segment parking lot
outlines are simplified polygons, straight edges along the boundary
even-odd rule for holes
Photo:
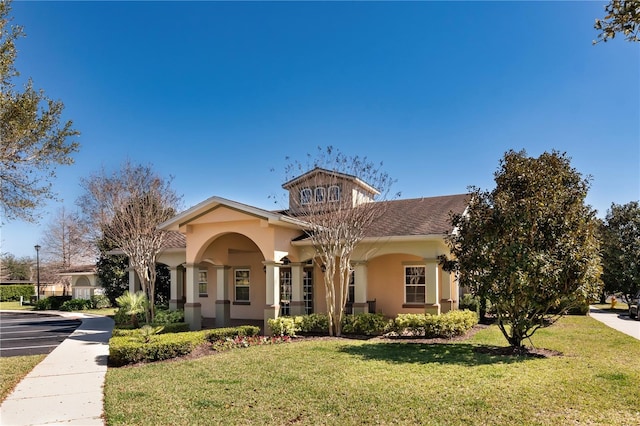
[[[75,330],[82,322],[78,319],[68,319],[57,315],[26,313],[0,312],[0,357],[42,354],[47,354],[51,352]]]

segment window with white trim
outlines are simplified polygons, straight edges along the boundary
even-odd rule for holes
[[[240,302],[250,302],[250,269],[236,269],[234,278],[235,296],[235,301]]]
[[[336,185],[335,185],[328,187],[328,201],[331,202],[338,202],[340,199],[340,187]]]
[[[410,304],[424,304],[426,300],[426,266],[405,266],[405,303]]]
[[[323,203],[325,202],[326,194],[326,189],[323,187],[316,187],[315,190],[315,202],[318,203]]]
[[[355,301],[355,271],[351,269],[349,276],[348,290],[347,297],[347,303],[354,303]]]
[[[300,202],[302,205],[306,205],[311,204],[312,200],[312,196],[313,194],[311,189],[309,188],[305,188],[300,191]]]
[[[202,296],[207,296],[208,292],[207,288],[208,286],[207,270],[199,270],[198,277],[198,283],[199,295]]]

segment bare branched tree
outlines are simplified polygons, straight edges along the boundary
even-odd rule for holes
[[[134,269],[140,280],[142,288],[150,301],[146,316],[147,322],[153,321],[154,314],[156,271],[156,260],[163,246],[167,233],[156,226],[174,216],[181,199],[170,186],[172,178],[165,179],[153,171],[150,166],[134,165],[126,161],[118,172],[108,175],[103,171],[81,181],[85,192],[78,201],[84,215],[93,226],[94,230],[107,241],[120,249],[129,259],[130,264]]]
[[[356,247],[366,236],[374,221],[383,215],[387,203],[381,202],[387,199],[394,181],[381,169],[382,163],[376,164],[369,161],[366,157],[348,156],[330,146],[326,148],[319,147],[315,157],[309,154],[305,163],[296,161],[289,164],[284,171],[288,182],[283,186],[290,191],[290,213],[308,223],[306,233],[316,252],[316,261],[322,262],[330,335],[341,335],[341,323],[347,301],[352,256]]]
[[[59,273],[73,265],[77,265],[95,262],[97,254],[96,246],[90,241],[87,224],[81,220],[80,215],[74,212],[69,212],[62,206],[49,223],[43,235],[41,243],[44,259],[54,272],[55,282],[59,282],[64,285],[64,291],[66,295],[70,286],[70,278],[58,275]]]

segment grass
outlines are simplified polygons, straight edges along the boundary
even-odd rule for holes
[[[606,310],[614,312],[624,312],[628,311],[628,306],[625,302],[618,301],[615,306],[615,307],[612,311],[611,307],[611,303],[599,304],[592,304],[591,306],[595,307],[597,309]]]
[[[21,306],[19,301],[3,301],[1,302],[0,303],[0,310],[33,310],[33,306],[29,305],[23,305]]]
[[[9,394],[21,379],[29,373],[38,363],[44,359],[46,355],[33,355],[29,356],[6,357],[0,358],[0,401],[4,401]]]
[[[108,425],[305,424],[422,424],[475,425],[493,424],[522,425],[575,424],[640,425],[640,341],[619,333],[588,317],[566,317],[550,328],[537,331],[531,344],[562,352],[563,356],[540,359],[479,354],[473,350],[477,347],[505,346],[504,339],[495,326],[481,331],[469,340],[444,344],[415,344],[354,340],[309,340],[283,345],[250,347],[192,360],[175,361],[108,370],[105,388],[105,412]]]

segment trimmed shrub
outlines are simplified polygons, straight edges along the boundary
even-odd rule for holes
[[[186,332],[190,331],[190,327],[188,323],[182,322],[171,323],[165,324],[159,324],[155,322],[151,325],[158,326],[162,325],[164,328],[160,334],[171,333],[177,333]]]
[[[328,316],[326,314],[314,313],[313,314],[300,316],[300,334],[328,334],[329,322]]]
[[[379,313],[360,313],[362,314],[347,315],[343,317],[342,324],[342,332],[346,334],[364,335],[369,336],[382,335],[386,330],[390,321],[381,314]]]
[[[115,336],[110,339],[109,346],[109,363],[113,366],[120,366],[140,362],[151,362],[169,359],[190,354],[195,347],[206,342],[205,335],[207,331],[201,331],[178,333],[151,335],[148,342],[143,342],[140,338],[140,333],[136,331],[139,336]]]
[[[260,332],[260,328],[256,326],[247,326],[230,327],[207,330],[205,336],[206,340],[213,343],[219,340],[223,340],[229,338],[234,338],[238,336],[243,337],[247,336],[248,337],[257,336]]]
[[[90,300],[92,309],[102,309],[111,307],[111,303],[109,299],[106,295],[95,295],[91,296]]]
[[[4,301],[19,300],[22,295],[24,300],[29,301],[30,297],[35,294],[34,287],[33,285],[2,285],[0,288],[0,301]]]
[[[273,335],[276,336],[287,336],[294,337],[300,330],[301,317],[293,317],[284,316],[276,318],[271,318],[267,321]]]
[[[64,311],[76,311],[83,310],[91,308],[92,304],[90,300],[82,299],[72,299],[67,301],[66,301],[60,306],[59,310]]]
[[[479,312],[479,301],[478,297],[474,296],[468,293],[463,295],[463,296],[459,303],[459,310],[467,310],[475,312]]]
[[[52,302],[51,298],[46,297],[48,298],[42,298],[34,303],[34,309],[37,310],[51,310],[52,308]]]
[[[154,320],[154,324],[163,324],[180,323],[184,322],[184,311],[180,310],[173,311],[166,309],[157,309],[155,313]]]
[[[451,338],[465,333],[478,323],[478,317],[477,313],[467,310],[455,310],[440,315],[420,314],[399,314],[394,320],[389,323],[389,330],[401,337]]]

